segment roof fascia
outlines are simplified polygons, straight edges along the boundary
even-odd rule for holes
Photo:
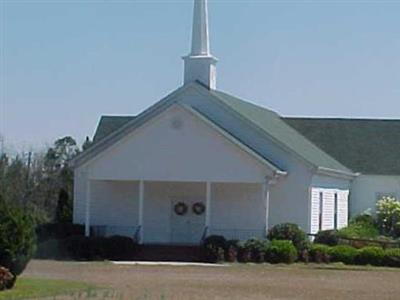
[[[321,175],[331,176],[334,177],[344,179],[352,180],[362,174],[360,173],[346,172],[344,171],[333,169],[323,167],[320,167],[316,168],[316,174]]]

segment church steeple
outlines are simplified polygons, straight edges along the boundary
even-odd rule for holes
[[[184,69],[184,84],[195,81],[199,81],[211,89],[216,89],[216,67],[217,59],[210,54],[208,23],[208,13],[207,0],[194,0],[194,7],[193,24],[191,53],[187,56],[183,57],[185,66]]]

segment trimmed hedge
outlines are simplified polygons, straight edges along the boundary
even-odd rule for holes
[[[271,241],[274,240],[290,240],[299,252],[300,251],[308,247],[309,241],[305,233],[297,224],[286,223],[276,225],[269,230],[267,238]]]
[[[384,265],[385,253],[385,252],[382,248],[378,247],[364,247],[366,248],[359,249],[355,258],[355,263],[361,265],[368,265],[380,266]]]
[[[272,263],[283,263],[290,264],[296,261],[298,257],[298,253],[292,242],[288,240],[274,240],[265,248],[265,261]]]
[[[394,267],[400,267],[400,248],[395,248],[397,249],[389,249],[385,250],[384,263],[385,266]]]
[[[355,263],[355,259],[358,253],[357,249],[353,247],[345,245],[338,245],[338,246],[331,247],[329,251],[330,259],[331,262],[342,262],[345,264],[353,264]]]
[[[331,247],[328,246],[323,244],[312,244],[309,249],[309,259],[314,262],[319,263],[329,263],[330,261],[330,251]]]

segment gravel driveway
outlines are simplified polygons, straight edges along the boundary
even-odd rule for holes
[[[29,265],[23,276],[44,278],[65,279],[92,283],[98,286],[111,289],[113,294],[102,295],[99,299],[226,299],[350,299],[369,299],[373,300],[400,299],[400,269],[368,269],[344,270],[328,269],[318,266],[293,265],[289,266],[253,265],[236,265],[220,268],[200,266],[132,266],[114,265],[110,263],[85,263],[46,261],[34,260]]]

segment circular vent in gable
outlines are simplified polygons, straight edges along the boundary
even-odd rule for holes
[[[181,129],[183,125],[183,121],[179,118],[173,118],[171,121],[171,128],[175,129],[176,130]]]

